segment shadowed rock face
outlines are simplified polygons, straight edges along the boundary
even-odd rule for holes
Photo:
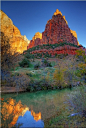
[[[46,26],[45,25],[45,30],[42,34],[42,38],[39,37],[41,36],[36,36],[36,39],[34,35],[34,37],[30,42],[30,43],[27,48],[28,49],[34,47],[38,45],[49,44],[57,44],[64,43],[64,42],[73,44],[78,46],[79,44],[78,40],[77,39],[77,35],[75,31],[71,30],[68,26],[68,24],[65,18],[66,17],[61,15],[63,14],[57,9],[55,13],[53,14],[52,19],[48,20]],[[65,53],[71,54],[75,54],[75,50],[76,50],[78,49],[71,46],[70,45],[67,49],[66,45],[64,48],[64,46],[53,50],[52,51],[52,52],[48,50],[46,51],[49,53],[54,54],[58,53],[56,54],[63,54],[61,53],[65,54],[63,53],[67,54]],[[37,50],[33,52],[34,54],[34,52],[36,53],[38,53],[36,52],[40,53],[39,49],[38,52]],[[44,50],[41,51],[44,52]],[[72,48],[69,48],[70,47]]]
[[[4,46],[4,37],[5,39],[7,37],[9,40],[10,48],[10,52],[12,55],[16,52],[21,53],[23,53],[24,50],[28,50],[27,49],[28,42],[24,40],[18,28],[14,25],[12,21],[4,12],[0,10],[1,20],[1,31],[4,35],[2,39],[3,39],[2,41],[1,39],[1,49],[3,44]]]

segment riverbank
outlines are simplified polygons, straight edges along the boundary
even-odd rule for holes
[[[19,87],[19,91],[16,87],[0,87],[0,91],[1,89],[0,93],[4,94],[5,93],[14,93],[21,92],[25,92],[27,90],[20,88]]]

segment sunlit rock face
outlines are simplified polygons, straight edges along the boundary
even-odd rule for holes
[[[4,32],[5,36],[9,36],[7,37],[12,38],[13,34],[13,23],[11,19],[2,11],[0,10],[1,24],[1,32]]]
[[[77,37],[77,35],[76,31],[70,30],[70,31],[73,35],[76,39]],[[78,44],[79,46],[79,41]]]
[[[62,15],[62,13],[57,9],[56,8],[56,13],[55,11],[53,15],[58,15],[58,14]],[[68,24],[65,18],[65,16],[63,16],[63,17],[66,22],[66,24]]]
[[[33,41],[38,38],[42,39],[42,33],[36,32],[38,33],[35,33],[34,37],[32,39]]]
[[[63,17],[66,22],[67,25],[68,23],[65,18],[65,16],[63,16]]]
[[[29,41],[25,35],[21,37],[29,44],[30,43],[30,39]]]
[[[77,38],[77,35],[75,31],[71,30],[70,31],[73,35],[73,36]]]
[[[62,15],[62,13],[57,9],[56,8],[56,13],[55,11],[53,15],[58,15],[58,14]]]
[[[2,11],[0,9],[1,23],[1,31],[4,35],[6,37],[9,39],[9,42],[6,42],[10,44],[10,53],[14,54],[16,52],[23,53],[24,50],[27,50],[27,45],[28,45],[27,41],[26,41],[23,39],[19,30],[13,23],[11,19]],[[5,44],[4,43],[3,39],[1,42],[1,45]],[[3,38],[4,40],[4,37]]]

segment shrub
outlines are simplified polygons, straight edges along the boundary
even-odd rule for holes
[[[76,51],[76,56],[80,61],[84,61],[85,63],[86,59],[85,51],[84,51],[81,49]]]
[[[29,84],[29,79],[28,76],[25,75],[24,74],[22,75],[23,74],[15,73],[15,74],[9,74],[9,73],[6,73],[6,75],[4,74],[4,79],[3,76],[2,76],[2,82],[4,82],[5,81],[5,86],[10,86],[10,87],[17,87],[18,90],[19,88],[25,88],[26,89],[27,85]],[[3,75],[3,74],[2,75]]]
[[[19,63],[20,67],[29,67],[30,65],[30,61],[26,58],[25,58],[20,62]]]
[[[79,69],[81,73],[81,75],[84,75],[86,72],[86,64],[82,63],[81,63],[79,64],[78,65]]]
[[[38,69],[40,66],[40,64],[38,63],[34,65],[34,69]]]
[[[13,79],[13,87],[14,85],[17,89],[22,88],[26,89],[28,85],[30,80],[28,78],[26,75],[21,75],[21,74],[18,76],[14,76]]]
[[[30,59],[31,57],[32,56],[28,53],[27,52],[24,56],[26,57],[24,58]]]
[[[15,73],[15,76],[19,76],[19,73]]]
[[[79,63],[77,69],[75,73],[76,76],[81,77],[85,76],[86,72],[86,64],[82,63]]]
[[[70,70],[66,70],[65,72],[64,70],[64,78],[65,82],[63,83],[67,83],[63,86],[67,86],[71,87],[72,85],[74,75],[73,74]]]
[[[30,73],[26,73],[26,75],[31,77],[34,76]]]
[[[27,91],[31,92],[35,91],[44,90],[51,89],[52,88],[50,84],[45,80],[47,79],[35,80],[34,82],[33,78],[29,83],[27,87]]]
[[[42,61],[42,65],[48,67],[52,67],[51,62],[50,62],[45,59]]]

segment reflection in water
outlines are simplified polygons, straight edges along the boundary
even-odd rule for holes
[[[31,111],[31,115],[35,118],[33,119],[37,121],[41,119],[41,112],[37,113],[36,113],[32,110]]]
[[[37,120],[39,121],[34,120],[34,117],[32,116],[30,111],[26,111],[26,112],[23,117],[21,116],[19,116],[19,117],[16,124],[17,128],[20,124],[21,125],[20,128],[22,127],[23,128],[27,127],[30,128],[34,128],[32,127],[37,128],[39,128],[37,127],[42,128],[44,127],[44,122],[41,120]]]
[[[22,118],[28,110],[29,113],[29,108],[28,107],[21,104],[21,101],[18,102],[18,103],[13,99],[10,98],[7,102],[3,102],[2,105],[1,114],[3,122],[2,125],[6,123],[6,125],[8,121],[8,126],[6,127],[11,127],[15,125],[20,115]],[[41,115],[40,111],[37,115],[32,109],[31,114],[31,115],[35,118],[33,119],[37,121],[41,119]]]

